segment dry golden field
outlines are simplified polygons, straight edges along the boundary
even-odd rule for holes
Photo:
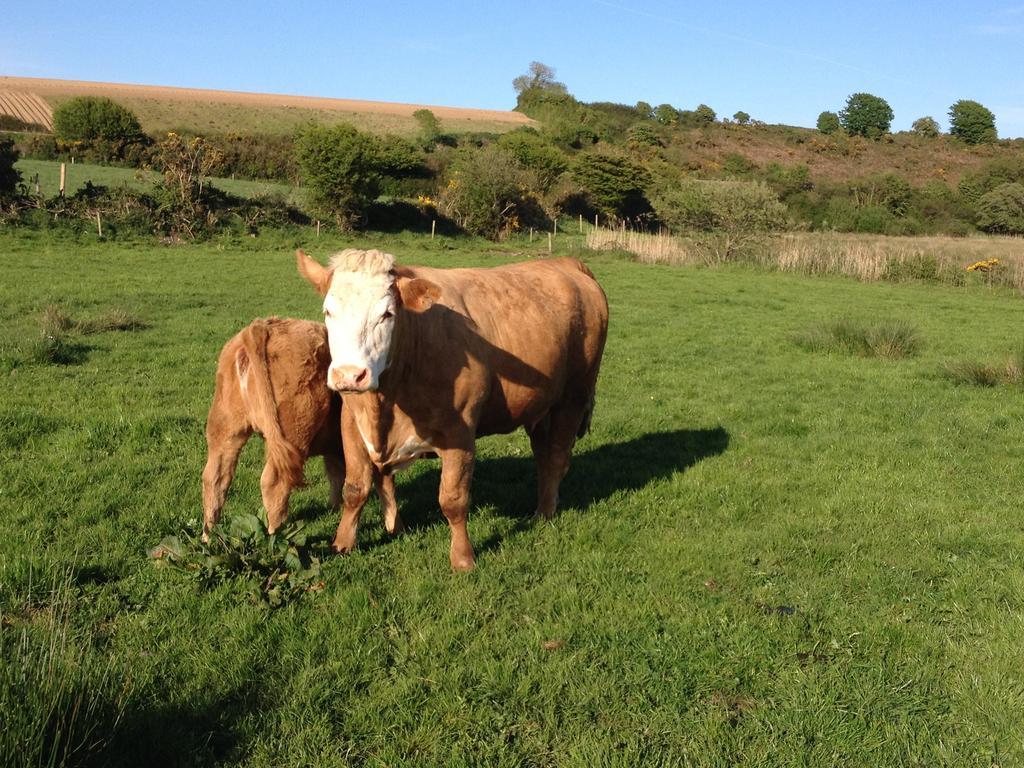
[[[40,123],[37,114],[70,98],[87,95],[106,96],[134,111],[147,132],[175,129],[187,129],[206,132],[254,132],[276,134],[287,133],[310,121],[329,123],[349,122],[368,131],[410,134],[417,130],[412,114],[418,109],[429,108],[439,120],[444,131],[452,133],[475,131],[503,132],[534,122],[518,112],[285,95],[139,85],[0,76],[0,112]],[[52,127],[52,120],[47,113],[43,124]],[[36,106],[34,112],[26,112],[28,102]]]

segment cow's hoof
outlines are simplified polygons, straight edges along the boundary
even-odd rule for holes
[[[451,561],[451,568],[454,573],[464,573],[473,571],[475,568],[475,559],[471,557],[467,559],[457,559],[453,557]]]

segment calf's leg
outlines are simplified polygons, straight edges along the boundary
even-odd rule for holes
[[[235,419],[218,408],[216,401],[208,418],[206,434],[208,446],[208,458],[202,475],[204,522],[202,539],[208,541],[208,533],[218,522],[228,489],[234,476],[239,454],[253,432],[242,419]]]
[[[395,493],[394,476],[375,469],[374,478],[377,494],[380,501],[385,528],[389,534],[395,535],[404,531],[404,526],[400,517]]]
[[[341,507],[343,493],[345,473],[344,465],[340,458],[334,454],[326,454],[322,457],[325,470],[330,486],[330,505],[332,510],[337,510]]]
[[[345,478],[342,494],[342,513],[333,543],[334,550],[339,553],[347,553],[356,547],[359,519],[373,483],[374,470],[351,413],[351,409],[343,409],[342,418],[342,429],[344,450]]]

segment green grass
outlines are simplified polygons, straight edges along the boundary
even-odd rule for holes
[[[125,185],[131,188],[144,191],[150,190],[159,178],[158,173],[127,168],[80,163],[68,164],[66,166],[66,192],[71,195],[91,181],[94,185],[111,187]],[[287,184],[270,181],[258,181],[224,178],[211,178],[209,183],[225,192],[241,197],[256,197],[271,194],[281,194],[291,203],[304,202],[301,190]],[[59,191],[60,162],[54,161],[27,159],[22,158],[16,163],[16,167],[22,174],[22,181],[34,191],[33,180],[38,173],[42,195],[54,196]]]
[[[437,509],[437,462],[421,462],[399,477],[399,498],[410,533],[392,541],[384,534],[374,501],[366,512],[358,552],[322,562],[324,588],[270,610],[242,574],[204,586],[175,569],[157,568],[145,553],[165,537],[198,525],[204,425],[220,345],[255,315],[318,317],[319,300],[294,273],[292,250],[299,244],[321,257],[340,245],[380,245],[410,264],[489,265],[540,254],[547,246],[385,236],[299,242],[283,235],[178,247],[114,244],[0,232],[0,336],[9,344],[37,331],[44,307],[56,304],[74,322],[119,308],[149,326],[136,332],[82,335],[82,358],[74,365],[19,364],[0,378],[0,691],[7,724],[0,736],[7,762],[37,762],[30,741],[87,706],[100,735],[75,752],[81,763],[99,765],[511,765],[1007,766],[1024,763],[1024,530],[1019,509],[1024,403],[1010,388],[957,387],[940,373],[949,359],[1003,355],[1024,322],[1024,301],[1009,292],[944,286],[871,284],[728,267],[709,269],[638,265],[613,254],[586,255],[610,297],[611,327],[592,432],[579,443],[553,524],[533,523],[534,473],[523,434],[481,439],[470,525],[479,565],[470,576],[449,573],[447,528]],[[916,356],[899,361],[809,353],[792,343],[793,334],[841,316],[898,317],[916,329],[924,343]],[[311,463],[309,487],[294,494],[291,510],[313,539],[334,532],[323,471]],[[255,440],[246,449],[224,514],[257,512],[262,449]]]

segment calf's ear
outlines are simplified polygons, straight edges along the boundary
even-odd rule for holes
[[[410,311],[419,313],[428,310],[440,297],[441,291],[439,286],[423,278],[413,278],[400,276],[395,279],[395,284],[402,307]]]
[[[310,257],[299,248],[295,254],[299,273],[322,295],[326,295],[330,287],[333,271],[325,267]]]

